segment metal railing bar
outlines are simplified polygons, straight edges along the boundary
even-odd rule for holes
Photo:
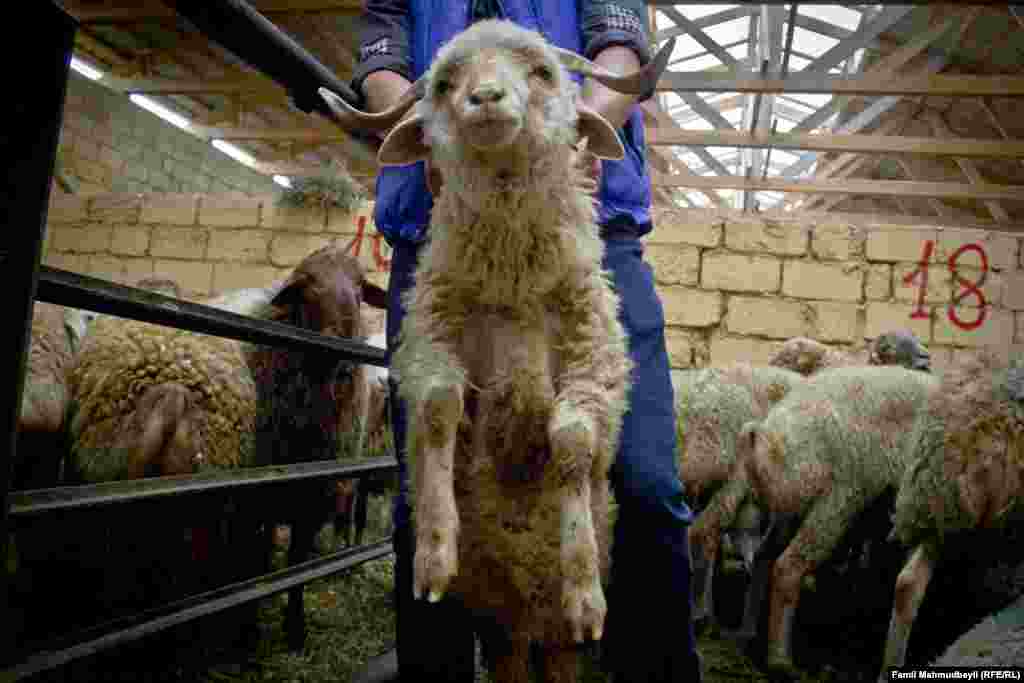
[[[369,561],[387,556],[393,552],[391,541],[384,541],[345,550],[268,574],[232,584],[101,624],[58,639],[37,650],[23,662],[0,672],[0,683],[12,683],[43,671],[50,670],[70,662],[198,618],[213,614],[342,572]]]
[[[93,508],[138,501],[275,485],[327,477],[355,478],[396,468],[398,462],[392,457],[380,457],[354,463],[333,461],[300,463],[294,465],[257,467],[205,474],[158,477],[75,486],[66,486],[13,492],[9,493],[9,515],[12,521],[59,511]]]
[[[160,294],[42,265],[40,269],[36,299],[45,302],[242,341],[299,351],[334,352],[349,360],[384,367],[388,365],[386,350],[367,344],[318,334],[287,324],[266,320],[261,320]]]

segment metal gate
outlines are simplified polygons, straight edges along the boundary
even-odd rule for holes
[[[0,413],[0,432],[6,436],[0,447],[0,558],[7,556],[8,528],[35,519],[104,509],[129,510],[161,501],[210,501],[238,495],[264,497],[316,479],[356,478],[396,468],[395,458],[377,458],[350,464],[319,462],[245,469],[225,474],[157,478],[17,492],[9,492],[34,300],[38,300],[232,339],[302,351],[327,350],[343,358],[383,367],[387,365],[386,353],[377,347],[320,335],[280,323],[258,320],[158,294],[40,265],[51,182],[62,119],[70,59],[77,23],[53,0],[24,4],[32,39],[20,44],[10,109],[14,112],[5,142],[2,200],[6,238],[0,250],[12,325],[0,339],[0,386],[6,390],[7,401]],[[153,633],[302,585],[392,553],[390,541],[348,549],[265,575],[241,581],[75,632],[26,653],[4,626],[9,614],[7,574],[0,571],[0,667],[0,681],[14,681]],[[322,65],[241,0],[203,0],[199,2],[166,2],[203,32],[289,89],[297,106],[309,112],[315,107],[315,89],[323,85],[350,97],[351,92]]]

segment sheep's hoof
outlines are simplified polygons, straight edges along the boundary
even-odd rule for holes
[[[797,680],[800,676],[800,672],[789,656],[775,652],[770,652],[765,659],[764,670],[775,679],[788,680]]]
[[[606,611],[606,602],[599,582],[595,582],[589,587],[566,580],[563,585],[563,605],[573,636],[574,643],[583,643],[585,638],[589,636],[596,643],[602,639],[603,627]]]
[[[553,456],[556,464],[566,479],[579,479],[586,476],[590,458],[595,448],[595,433],[592,420],[587,416],[579,413],[565,415],[566,411],[558,411],[552,421],[550,435]]]
[[[430,542],[419,542],[415,557],[414,598],[418,600],[425,596],[430,603],[438,603],[445,593],[451,580],[457,572],[457,559],[455,543],[442,540]]]

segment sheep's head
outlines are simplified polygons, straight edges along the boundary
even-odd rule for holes
[[[910,330],[893,330],[880,335],[873,343],[870,352],[870,363],[874,365],[899,365],[911,369],[930,372],[930,354],[922,342]]]
[[[363,337],[363,326],[360,310],[363,303],[378,308],[386,308],[387,295],[382,289],[366,279],[364,270],[354,258],[346,254],[342,246],[330,245],[308,256],[297,266],[271,301],[275,311],[271,318],[280,322],[285,322],[329,336],[348,338]]]
[[[623,149],[611,124],[581,103],[577,84],[570,78],[569,70],[578,71],[622,92],[640,94],[648,90],[664,70],[673,45],[671,40],[642,71],[624,76],[613,74],[572,52],[551,46],[539,34],[507,21],[489,20],[476,23],[441,48],[429,70],[391,110],[377,114],[359,113],[325,88],[320,91],[342,124],[358,131],[386,131],[418,101],[415,111],[391,130],[380,149],[379,160],[384,165],[406,165],[429,157],[454,153],[482,155],[506,154],[513,143],[521,150],[524,139],[530,144],[574,144],[578,137],[587,137],[589,151],[601,158],[621,159]]]

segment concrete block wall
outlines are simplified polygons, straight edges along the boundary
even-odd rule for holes
[[[646,257],[651,265],[665,311],[669,352],[674,369],[726,364],[738,360],[765,362],[783,340],[805,335],[839,348],[853,348],[889,329],[909,327],[928,344],[937,368],[948,364],[956,350],[986,346],[1005,351],[1024,349],[1024,269],[1020,239],[1010,234],[976,230],[815,218],[771,219],[738,213],[680,209],[655,212],[655,229],[646,239]],[[914,281],[905,281],[917,271],[930,241],[927,286],[922,293],[920,273]],[[985,304],[984,318],[979,326],[970,326],[981,314],[979,297],[957,281],[957,276],[977,285]],[[949,269],[949,261],[958,251],[956,276]],[[955,296],[967,293],[953,308],[953,320],[949,310]],[[982,252],[987,260],[987,273],[982,277]],[[916,304],[923,293],[923,307]]]
[[[781,342],[793,336],[808,336],[840,348],[855,347],[889,329],[909,327],[929,345],[937,369],[948,364],[956,350],[986,345],[1004,351],[1024,347],[1024,269],[1019,238],[1010,234],[924,225],[900,225],[822,217],[767,218],[733,212],[680,209],[655,212],[655,229],[645,240],[645,256],[651,266],[664,307],[669,355],[676,370],[737,361],[765,362]],[[220,293],[229,289],[265,285],[285,276],[302,257],[330,241],[352,241],[361,222],[365,227],[359,257],[379,285],[386,286],[387,274],[374,257],[372,203],[354,213],[277,208],[276,195],[206,194],[108,194],[91,197],[54,196],[50,208],[45,264],[133,285],[142,277],[174,278],[190,298]],[[986,303],[983,322],[972,330],[950,319],[950,303],[963,289],[948,268],[948,261],[959,250],[957,275],[969,282],[982,282],[977,288]],[[981,314],[978,295],[969,294],[953,308],[953,318],[968,324]],[[927,288],[905,280],[916,272],[930,242]],[[380,240],[379,257],[387,260],[390,250]],[[911,318],[922,295],[922,318]],[[982,280],[982,252],[989,268]]]
[[[59,151],[64,171],[79,183],[78,192],[84,194],[112,192],[200,192],[207,193],[240,192],[248,194],[269,193],[276,187],[271,179],[250,169],[198,138],[179,129],[130,101],[126,96],[112,91],[72,71],[69,78]]]
[[[356,235],[361,221],[365,226],[359,256],[375,282],[386,286],[387,274],[376,267],[373,257],[372,204],[366,205],[354,213],[329,210],[300,210],[277,207],[277,195],[151,193],[147,194],[101,194],[89,197],[53,194],[50,204],[43,264],[133,286],[142,278],[167,278],[178,283],[185,298],[195,299],[239,288],[265,286],[287,276],[302,258],[330,242],[349,243]],[[388,257],[387,247],[382,243],[381,257]]]

